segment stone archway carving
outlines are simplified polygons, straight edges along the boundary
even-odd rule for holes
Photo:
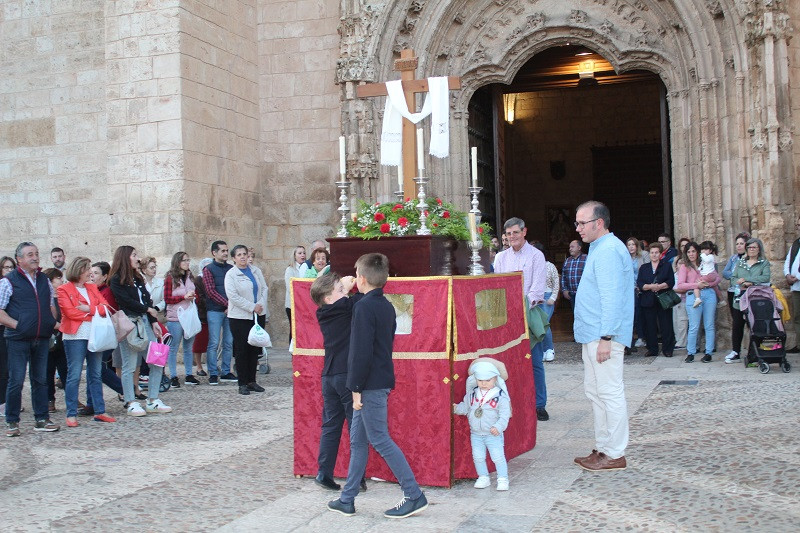
[[[786,50],[791,31],[784,1],[758,2],[751,0],[587,0],[569,5],[553,0],[457,0],[453,1],[403,0],[377,5],[364,0],[344,1],[343,28],[355,20],[362,26],[342,33],[342,63],[365,66],[352,69],[364,74],[337,77],[342,86],[343,130],[356,142],[349,158],[376,163],[380,104],[355,100],[353,87],[360,82],[397,78],[390,68],[399,49],[413,47],[420,57],[419,75],[461,75],[464,90],[452,96],[451,158],[429,162],[435,191],[466,207],[467,141],[467,105],[475,89],[490,83],[510,83],[521,66],[538,52],[563,43],[581,43],[603,55],[617,70],[646,69],[658,74],[668,91],[675,227],[680,234],[701,235],[726,246],[738,230],[747,228],[780,247],[789,231],[794,200],[792,186],[792,120],[788,98],[777,84],[787,79]],[[361,192],[373,197],[389,192],[388,184],[382,187],[377,162],[369,175],[353,176],[362,180]],[[371,115],[372,134],[352,130],[355,116]]]

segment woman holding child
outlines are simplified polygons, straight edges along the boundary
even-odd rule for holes
[[[678,282],[675,288],[676,293],[686,293],[686,307],[689,323],[687,345],[687,355],[684,362],[689,363],[693,362],[697,349],[697,338],[701,321],[705,332],[705,354],[701,361],[707,363],[712,361],[712,354],[715,344],[715,323],[717,296],[714,289],[719,283],[719,276],[715,273],[705,276],[700,273],[700,246],[695,242],[689,242],[684,248],[682,255],[682,262],[678,271]],[[699,291],[699,299],[697,295]]]

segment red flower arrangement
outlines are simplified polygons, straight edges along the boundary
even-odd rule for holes
[[[377,222],[383,221],[386,218],[384,214],[380,212],[376,212],[374,216],[374,220]]]
[[[400,217],[398,220],[398,224],[402,227],[406,227],[408,224],[408,219],[405,217]]]
[[[380,228],[381,233],[390,233],[391,229],[390,225],[387,223],[385,223],[381,225]]]

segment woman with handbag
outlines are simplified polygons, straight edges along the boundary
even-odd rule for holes
[[[194,279],[190,270],[190,257],[184,252],[180,251],[173,255],[170,268],[164,279],[164,299],[166,306],[167,329],[172,337],[169,356],[169,366],[171,378],[171,387],[180,388],[180,381],[177,375],[177,357],[179,346],[183,344],[183,354],[186,385],[198,385],[199,383],[193,375],[193,358],[192,349],[196,332],[185,338],[181,316],[185,313],[193,313],[199,326],[199,317],[197,309],[194,303],[196,295]]]
[[[715,344],[715,324],[717,299],[714,287],[719,284],[719,278],[712,282],[708,282],[701,279],[700,269],[700,249],[698,244],[692,241],[687,244],[682,252],[682,263],[678,271],[678,282],[675,287],[676,292],[685,294],[685,306],[688,316],[689,327],[686,347],[688,354],[683,362],[692,363],[697,350],[697,339],[701,320],[705,334],[705,354],[700,361],[707,363],[712,361],[712,354]],[[695,307],[694,303],[696,299],[694,289],[700,289],[701,304]]]
[[[675,295],[679,299],[672,290],[674,283],[674,274],[669,263],[661,259],[663,248],[660,243],[654,242],[649,247],[650,262],[645,264],[640,267],[637,279],[637,285],[640,291],[639,299],[646,338],[647,356],[658,356],[658,331],[661,331],[662,350],[665,357],[672,357],[675,344],[675,339],[672,324],[672,307],[663,307],[658,296],[663,294],[666,301],[670,295]]]
[[[122,358],[122,382],[128,415],[137,417],[144,416],[148,413],[167,413],[172,411],[171,407],[165,405],[158,397],[163,368],[157,365],[150,364],[150,379],[153,386],[148,387],[148,399],[145,409],[135,400],[133,379],[134,371],[146,355],[149,343],[162,339],[162,333],[157,320],[157,310],[153,307],[151,298],[139,269],[140,260],[136,249],[130,246],[119,246],[114,254],[113,264],[110,274],[110,286],[119,307],[136,326],[119,344]]]
[[[265,389],[256,383],[256,374],[259,356],[262,352],[262,348],[248,344],[248,336],[254,324],[254,313],[257,317],[257,323],[263,328],[268,317],[267,308],[267,300],[268,290],[261,270],[251,268],[248,264],[248,248],[243,245],[236,245],[232,250],[235,266],[226,272],[224,284],[228,302],[228,315],[233,341],[233,349],[238,377],[239,393],[246,396],[253,392],[264,392]]]
[[[746,248],[746,244],[750,237],[749,233],[745,232],[740,232],[735,239],[735,253],[731,255],[723,271],[722,277],[731,281],[728,290],[728,306],[732,321],[731,324],[731,351],[725,358],[725,364],[737,363],[740,359],[739,355],[741,351],[741,347],[746,323],[743,313],[734,307],[734,301],[736,285],[733,275],[733,271],[741,259],[745,256]]]
[[[105,414],[105,404],[103,399],[101,374],[102,352],[89,350],[89,341],[92,328],[92,318],[96,313],[103,317],[109,317],[108,303],[94,284],[88,282],[91,275],[91,260],[85,257],[75,257],[70,263],[66,270],[67,283],[58,287],[57,292],[58,304],[62,314],[61,328],[68,367],[65,388],[66,416],[66,427],[77,427],[78,394],[84,359],[87,366],[86,376],[88,388],[92,394],[95,421],[115,423],[115,419]]]

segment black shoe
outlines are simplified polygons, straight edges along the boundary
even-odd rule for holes
[[[540,421],[548,421],[549,419],[549,415],[545,408],[544,407],[540,408],[537,407],[536,410],[537,416],[537,420]]]
[[[239,394],[242,395],[250,395],[250,391],[247,386],[243,385],[239,386]]]
[[[199,381],[192,375],[188,375],[183,382],[187,385],[198,385]]]
[[[668,352],[670,353],[663,353],[664,357],[669,357],[669,358],[673,357],[673,356],[672,352]]]
[[[209,384],[212,385],[218,385],[219,381],[219,376],[215,375],[213,375],[209,377]]]
[[[329,490],[337,491],[341,489],[341,486],[338,484],[331,478],[321,473],[319,473],[314,480],[316,484],[320,486]]]
[[[657,357],[658,354],[656,353],[649,352],[645,354],[645,357]]]
[[[178,377],[172,377],[170,383],[172,388],[179,388],[181,387],[180,382]]]
[[[78,416],[91,416],[95,414],[92,406],[85,406],[85,407],[78,409],[77,412]]]
[[[419,513],[428,507],[428,502],[423,492],[416,500],[409,499],[404,496],[398,504],[384,513],[384,516],[388,518],[405,518]]]
[[[624,355],[630,355],[632,353],[630,348],[626,347],[624,349]]]
[[[688,355],[687,355],[684,361],[686,363],[692,363],[694,360],[694,355],[690,354]]]
[[[635,346],[631,346],[629,349],[630,352],[632,353],[636,353],[638,352],[638,348]]]
[[[711,354],[705,354],[703,358],[702,357],[701,362],[706,363],[708,363],[712,361],[712,357]]]
[[[227,373],[227,374],[220,376],[219,380],[222,382],[238,382],[238,378],[232,373]]]
[[[786,354],[787,353],[793,354],[800,353],[800,346],[796,346],[792,348],[786,350]]]
[[[330,511],[334,511],[346,516],[353,516],[355,512],[354,502],[349,503],[345,503],[338,499],[335,500],[331,501],[326,505]]]
[[[248,390],[255,392],[265,392],[265,389],[261,386],[255,382],[252,382],[248,384],[247,385]]]
[[[359,492],[366,492],[367,490],[367,485],[365,477],[364,479],[363,477],[360,483],[360,488]]]

